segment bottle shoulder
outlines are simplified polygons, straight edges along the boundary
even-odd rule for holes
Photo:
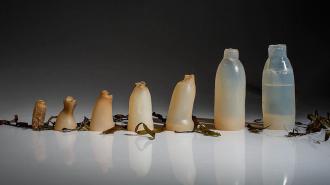
[[[228,71],[241,72],[245,73],[244,67],[240,60],[233,60],[227,59],[223,59],[218,66],[217,71],[217,72],[224,71]]]
[[[270,70],[271,71],[279,71],[277,72],[283,71],[288,73],[293,72],[293,70],[290,61],[287,57],[275,57],[271,58],[268,58],[264,66],[264,71]]]
[[[234,83],[232,84],[239,83],[245,83],[246,77],[244,68],[242,64],[239,60],[234,61],[226,60],[222,60],[218,67],[216,74],[216,78],[215,83],[221,83],[219,82],[226,83]]]

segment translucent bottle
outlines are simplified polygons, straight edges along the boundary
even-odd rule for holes
[[[215,128],[222,130],[239,130],[245,128],[245,103],[246,81],[245,73],[244,68],[239,59],[239,53],[237,49],[225,49],[223,58],[221,62],[218,67],[216,75],[215,84],[215,93],[214,116]]]
[[[192,119],[192,115],[194,102],[196,93],[195,77],[192,73],[191,75],[185,75],[183,80],[179,81],[176,85],[173,91],[168,112],[166,123],[166,129],[168,130],[181,132],[188,131],[192,131],[194,128],[194,123]]]
[[[129,101],[128,125],[127,129],[130,131],[135,131],[136,126],[140,123],[142,123],[146,124],[148,128],[152,130],[154,129],[154,125],[152,115],[152,104],[151,95],[149,90],[144,81],[143,81],[135,83],[135,85],[136,85],[131,94]],[[142,130],[144,126],[140,126],[137,130]]]
[[[102,90],[94,106],[91,118],[90,129],[90,130],[95,131],[104,131],[113,128],[115,125],[113,121],[112,110],[112,103],[113,97],[109,93],[107,90]]]
[[[263,70],[262,87],[262,102],[263,118],[265,126],[269,126],[269,129],[278,130],[288,130],[293,128],[295,123],[295,97],[294,76],[292,68],[289,60],[286,53],[286,45],[282,44],[276,45],[270,45],[268,49],[268,53],[269,57],[266,62]]]
[[[74,110],[76,106],[76,101],[73,97],[69,96],[65,98],[64,103],[64,107],[62,111],[58,114],[55,125],[54,130],[61,131],[65,128],[68,129],[75,129],[77,126],[74,116]]]

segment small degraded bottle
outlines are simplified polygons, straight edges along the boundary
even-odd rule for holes
[[[152,115],[152,107],[151,96],[149,90],[144,81],[140,82],[135,83],[135,88],[134,88],[129,100],[129,104],[128,125],[128,130],[131,131],[135,131],[136,126],[140,123],[142,123],[146,124],[148,128],[152,130],[154,129],[154,125]],[[139,126],[138,130],[143,130],[143,126]]]
[[[32,128],[33,130],[37,130],[43,127],[45,119],[46,111],[47,108],[46,103],[44,100],[37,100],[34,107],[33,111],[32,120]]]
[[[239,51],[236,49],[224,49],[224,56],[221,62],[218,67],[216,75],[215,84],[215,93],[214,116],[215,128],[222,130],[242,130],[245,126],[245,104],[246,84],[246,80],[244,68],[242,64],[239,59]]]
[[[73,113],[76,106],[76,101],[73,97],[69,96],[64,100],[64,107],[57,117],[55,125],[54,130],[61,131],[65,128],[68,129],[75,129],[77,126],[77,124],[74,118],[74,117]]]
[[[262,85],[262,102],[263,118],[265,126],[269,126],[268,129],[279,130],[289,130],[293,128],[295,124],[295,94],[294,75],[292,67],[286,53],[286,45],[282,44],[276,45],[270,45],[268,49],[268,54],[269,56],[266,62],[263,70]]]
[[[185,75],[183,80],[178,82],[175,87],[172,95],[166,122],[166,129],[168,130],[181,132],[188,131],[192,131],[194,127],[194,123],[192,119],[192,114],[194,101],[196,93],[195,79],[193,74],[191,75]]]
[[[92,112],[90,128],[93,131],[105,131],[105,130],[113,128],[115,125],[113,121],[112,110],[112,99],[113,99],[112,95],[109,95],[109,92],[106,90],[102,90],[96,102]]]

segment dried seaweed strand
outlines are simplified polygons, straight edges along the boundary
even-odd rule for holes
[[[7,120],[0,120],[0,125],[5,125],[17,127],[28,129],[32,129],[32,126],[30,125],[26,122],[20,122],[18,121],[19,119],[17,114],[15,114],[13,119],[9,121]]]
[[[138,124],[135,128],[135,132],[139,135],[145,135],[147,134],[151,136],[152,137],[147,137],[151,140],[154,140],[156,135],[156,132],[148,128],[148,127],[144,122],[143,124],[142,122]],[[139,130],[139,126],[142,125],[144,129],[145,130]]]

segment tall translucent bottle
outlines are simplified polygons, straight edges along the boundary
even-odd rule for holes
[[[268,54],[269,56],[266,62],[263,70],[262,87],[262,102],[263,118],[265,126],[269,126],[269,129],[278,130],[288,130],[293,128],[295,124],[295,95],[294,76],[292,67],[286,53],[286,45],[282,44],[276,45],[270,45],[268,49]]]
[[[225,49],[223,58],[221,62],[218,67],[216,75],[215,84],[215,93],[214,116],[215,128],[222,130],[239,130],[245,128],[245,102],[246,84],[246,80],[244,68],[242,64],[239,59],[239,51],[236,49]]]

